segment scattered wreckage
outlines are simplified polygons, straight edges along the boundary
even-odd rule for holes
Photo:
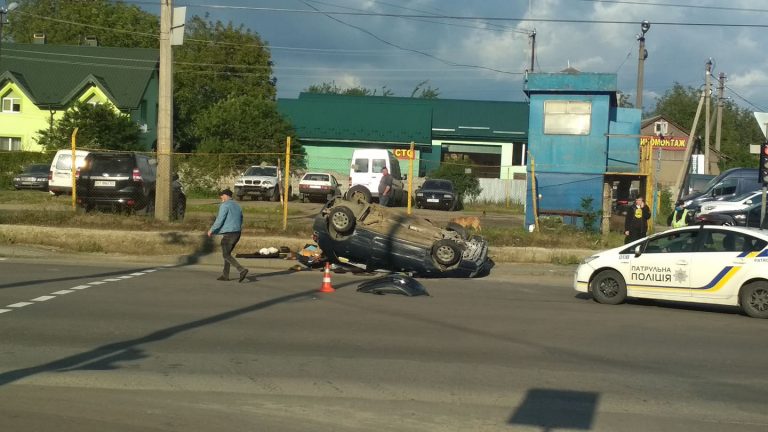
[[[407,273],[418,276],[445,277],[477,277],[486,275],[493,266],[493,262],[488,256],[488,244],[482,237],[476,235],[468,236],[462,226],[451,224],[442,228],[426,218],[406,214],[401,211],[362,201],[337,198],[328,202],[315,218],[313,227],[316,240],[326,259],[332,263],[352,265],[367,271],[384,270]]]

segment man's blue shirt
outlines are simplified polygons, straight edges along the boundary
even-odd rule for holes
[[[234,200],[227,200],[220,205],[217,217],[210,230],[214,234],[224,233],[241,232],[242,226],[243,216],[241,207]]]

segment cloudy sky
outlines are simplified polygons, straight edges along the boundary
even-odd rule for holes
[[[618,73],[619,89],[635,98],[638,63],[638,36],[643,19],[652,23],[645,40],[649,58],[645,61],[644,109],[652,109],[656,99],[676,82],[693,87],[703,86],[707,59],[712,58],[715,78],[722,72],[727,75],[726,95],[749,110],[768,111],[768,3],[764,0],[343,0],[191,0],[174,2],[189,5],[188,15],[209,13],[211,19],[241,23],[257,33],[270,45],[278,81],[278,97],[293,98],[312,84],[332,81],[342,87],[390,88],[397,96],[409,96],[416,85],[423,81],[440,92],[440,98],[525,101],[522,90],[524,71],[530,67],[529,33],[536,29],[535,72],[558,72],[569,65],[585,72]]]

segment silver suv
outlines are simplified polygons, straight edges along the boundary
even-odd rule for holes
[[[236,180],[234,188],[235,197],[239,200],[243,200],[247,198],[256,199],[254,198],[269,199],[272,201],[278,201],[280,197],[280,183],[282,176],[279,167],[275,166],[251,166]]]

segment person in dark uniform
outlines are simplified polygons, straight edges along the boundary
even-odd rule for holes
[[[650,218],[651,214],[642,197],[636,198],[635,203],[627,212],[625,220],[624,235],[625,233],[625,244],[627,244],[644,237],[647,235],[647,222]]]

